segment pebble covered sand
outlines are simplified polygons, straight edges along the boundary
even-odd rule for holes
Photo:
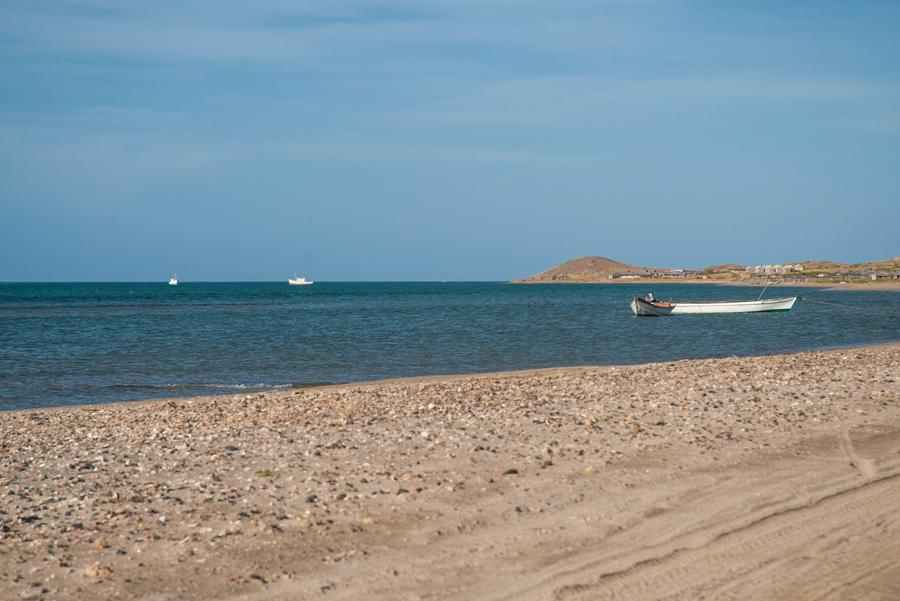
[[[0,413],[0,599],[394,598],[488,598],[486,592],[513,585],[517,575],[558,563],[561,540],[605,540],[641,523],[636,506],[622,501],[642,490],[666,511],[655,491],[689,473],[726,468],[768,456],[814,456],[814,448],[803,444],[855,428],[900,427],[900,344],[776,356],[698,360],[623,367],[571,368],[524,372],[412,379],[253,394]],[[478,568],[490,562],[510,579],[491,582]],[[538,560],[528,554],[546,539],[556,541]]]

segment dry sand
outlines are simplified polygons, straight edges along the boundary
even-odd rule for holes
[[[900,600],[900,344],[790,355],[392,381],[275,393],[0,413],[0,599],[288,600],[525,599],[695,599]]]

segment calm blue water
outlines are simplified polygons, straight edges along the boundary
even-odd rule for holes
[[[569,285],[519,286],[500,283],[320,283],[307,287],[290,287],[283,283],[184,283],[175,288],[162,283],[0,284],[0,409],[6,409],[218,393],[401,376],[472,372],[588,364],[617,364],[732,355],[750,355],[900,340],[900,292],[830,292],[817,289],[776,288],[766,296],[800,295],[814,300],[799,303],[791,313],[635,318],[627,306],[632,295],[646,293],[648,285]],[[758,289],[670,284],[655,288],[656,297],[699,300],[756,298]]]

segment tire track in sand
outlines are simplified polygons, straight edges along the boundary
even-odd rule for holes
[[[900,473],[890,473],[823,496],[808,504],[784,507],[748,523],[716,535],[702,546],[677,548],[660,556],[646,557],[621,570],[600,574],[589,582],[560,586],[552,595],[559,601],[618,599],[769,599],[776,598],[809,599],[829,598],[835,591],[845,590],[848,582],[859,582],[864,591],[854,589],[855,599],[877,599],[900,598],[900,568],[896,559],[900,554]],[[846,431],[842,435],[842,451],[863,475],[877,473],[874,463],[856,455]],[[890,558],[873,570],[871,557]]]

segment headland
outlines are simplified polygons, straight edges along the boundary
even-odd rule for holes
[[[900,257],[877,261],[852,264],[830,261],[810,260],[779,264],[754,265],[722,264],[699,268],[648,267],[625,263],[599,256],[588,256],[571,260],[526,278],[511,280],[516,284],[633,284],[637,283],[660,284],[710,284],[762,286],[772,282],[801,287],[824,287],[843,290],[900,290]]]

